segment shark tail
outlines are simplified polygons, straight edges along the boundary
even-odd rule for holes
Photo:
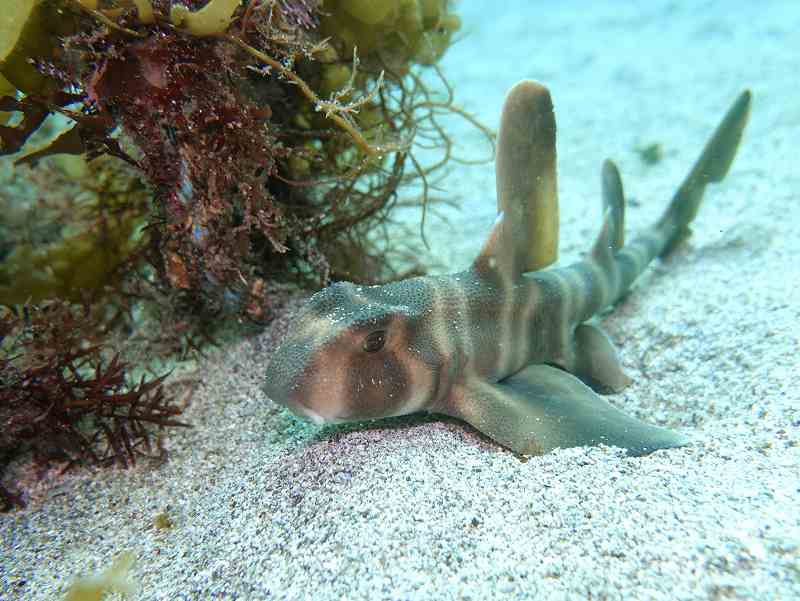
[[[582,321],[622,297],[636,279],[654,258],[668,256],[690,233],[689,225],[696,216],[707,185],[721,181],[728,172],[735,156],[750,112],[751,94],[747,89],[739,95],[715,131],[689,173],[678,189],[665,212],[656,224],[625,245],[624,238],[624,216],[625,206],[623,189],[619,171],[612,161],[608,160],[603,164],[602,181],[604,212],[603,226],[591,252],[592,261],[603,273],[599,281],[587,273],[583,280],[589,283],[591,289],[585,302],[576,307],[577,321]]]
[[[668,208],[655,227],[664,232],[666,239],[664,247],[658,256],[664,257],[673,251],[678,244],[690,234],[689,225],[697,214],[707,184],[721,182],[728,172],[735,156],[745,127],[748,120],[751,103],[751,94],[748,89],[740,94],[719,125],[690,172],[675,194]]]

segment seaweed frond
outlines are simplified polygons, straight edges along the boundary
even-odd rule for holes
[[[125,467],[135,464],[137,456],[155,456],[151,439],[154,428],[189,426],[175,418],[183,411],[166,396],[163,385],[166,375],[133,383],[128,373],[128,366],[116,353],[110,356],[97,341],[101,334],[87,331],[87,324],[95,323],[90,305],[76,305],[61,301],[49,301],[39,305],[22,307],[17,310],[4,307],[0,314],[0,452],[8,457],[30,450],[39,464],[45,464],[55,460],[67,461],[67,468],[78,462]]]

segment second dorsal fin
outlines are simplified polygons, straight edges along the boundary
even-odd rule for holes
[[[615,253],[624,246],[624,221],[625,205],[623,187],[619,172],[615,164],[610,160],[606,160],[603,165],[602,172],[603,225],[592,251],[592,257],[603,265],[608,267]]]
[[[498,219],[475,264],[477,268],[499,269],[514,277],[524,272],[537,270],[552,264],[557,259],[559,218],[556,174],[555,119],[549,91],[537,82],[526,80],[518,83],[509,91],[504,104],[499,132],[496,165],[496,176]]]

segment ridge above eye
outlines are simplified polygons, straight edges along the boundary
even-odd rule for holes
[[[382,349],[385,343],[386,337],[386,330],[377,330],[368,334],[364,339],[362,347],[364,351],[369,353],[376,352]]]

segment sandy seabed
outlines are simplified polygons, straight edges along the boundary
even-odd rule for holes
[[[461,105],[495,128],[505,92],[520,78],[536,78],[551,87],[557,113],[563,262],[574,260],[590,246],[600,222],[600,164],[609,156],[619,164],[630,200],[629,233],[657,218],[731,101],[746,86],[753,91],[753,112],[740,152],[725,183],[709,189],[691,238],[669,261],[655,264],[623,303],[603,321],[635,383],[611,401],[637,417],[680,430],[691,437],[691,446],[632,459],[609,447],[564,450],[523,462],[458,422],[421,416],[345,428],[315,428],[267,400],[259,387],[283,320],[261,336],[216,353],[198,368],[202,382],[185,417],[196,427],[170,433],[167,465],[68,477],[25,511],[0,516],[0,599],[59,599],[75,575],[103,571],[119,551],[131,550],[137,559],[132,575],[139,585],[133,599],[371,599],[800,599],[800,275],[799,62],[800,4],[793,1],[534,2],[465,0],[459,7],[466,34],[442,62]],[[456,271],[468,265],[495,218],[494,173],[490,165],[454,167],[441,192],[461,208],[429,220],[427,232],[438,271]],[[480,157],[488,151],[479,131],[452,118],[445,125],[464,155]],[[665,158],[655,166],[645,166],[635,149],[653,142],[662,145]],[[157,530],[152,520],[166,512],[175,527]]]

